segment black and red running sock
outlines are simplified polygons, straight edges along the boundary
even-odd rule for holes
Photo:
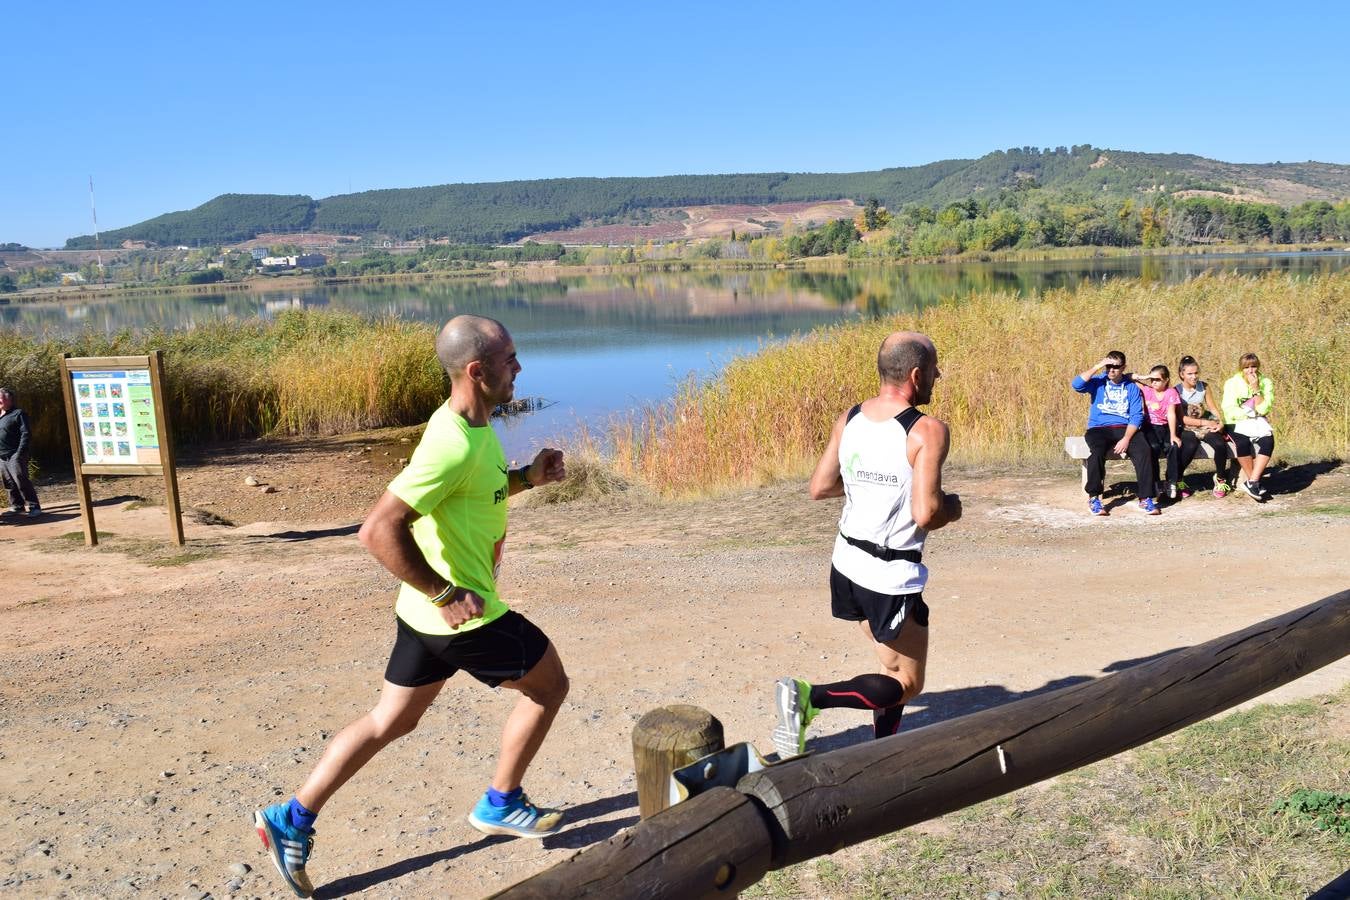
[[[874,738],[888,737],[899,732],[905,704],[899,704],[884,709],[874,710],[873,714],[874,732]]]
[[[812,686],[810,694],[810,704],[817,709],[844,708],[882,710],[901,704],[903,697],[903,689],[900,683],[894,679],[880,674],[864,674],[843,682]]]

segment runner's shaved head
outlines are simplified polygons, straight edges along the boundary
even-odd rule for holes
[[[936,359],[936,348],[928,337],[919,332],[898,332],[890,335],[884,340],[878,354],[877,367],[882,382],[900,386],[907,380],[911,371],[917,368],[925,372]]]
[[[460,315],[449,320],[439,333],[436,340],[436,354],[441,364],[452,379],[464,371],[468,364],[476,360],[481,360],[493,351],[508,334],[504,326],[494,319],[471,315]]]

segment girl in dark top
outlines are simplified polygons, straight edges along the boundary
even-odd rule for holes
[[[1234,488],[1229,474],[1230,462],[1229,446],[1224,437],[1222,417],[1215,398],[1198,376],[1198,364],[1193,356],[1185,355],[1179,361],[1179,382],[1176,386],[1181,403],[1180,414],[1182,443],[1178,453],[1179,471],[1178,477],[1182,478],[1187,467],[1195,457],[1202,441],[1212,449],[1215,467],[1214,494],[1216,498],[1226,497]],[[1184,481],[1179,481],[1178,486],[1184,491]]]

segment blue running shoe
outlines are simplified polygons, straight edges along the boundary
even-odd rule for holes
[[[1148,515],[1160,515],[1160,511],[1154,499],[1145,497],[1139,501],[1139,509]]]
[[[523,792],[504,807],[494,806],[485,792],[468,816],[469,823],[476,829],[486,834],[536,838],[544,838],[557,832],[563,819],[563,812],[554,810],[539,809],[531,803]]]
[[[1089,501],[1089,509],[1091,514],[1095,516],[1105,516],[1109,514],[1102,504],[1100,497],[1091,497]]]
[[[255,811],[255,826],[266,851],[286,883],[299,897],[308,898],[313,894],[313,887],[305,871],[305,866],[313,847],[314,830],[302,831],[291,824],[287,803],[271,805],[263,810]]]
[[[779,721],[772,734],[772,740],[781,761],[805,753],[805,737],[807,728],[818,712],[810,703],[811,686],[807,681],[785,676],[777,681],[775,687],[775,703]]]

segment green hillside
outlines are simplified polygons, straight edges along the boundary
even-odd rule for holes
[[[305,196],[224,194],[193,210],[171,213],[102,235],[105,246],[114,246],[127,239],[190,245],[233,243],[264,233],[309,231],[414,238],[444,238],[467,243],[503,243],[534,233],[599,222],[641,221],[650,209],[678,206],[875,198],[893,210],[912,203],[939,205],[1026,184],[1090,197],[1119,197],[1201,190],[1285,205],[1350,197],[1350,166],[1320,163],[1232,164],[1184,154],[1149,154],[1080,146],[1042,150],[1029,147],[993,152],[975,160],[946,160],[919,166],[850,173],[779,173],[665,176],[642,178],[567,178],[377,190],[313,200]],[[92,248],[92,235],[68,239],[67,249]]]
[[[140,240],[162,245],[186,245],[191,246],[233,243],[249,239],[261,233],[275,232],[286,233],[311,229],[316,204],[309,196],[300,195],[223,194],[192,210],[167,213],[136,225],[104,232],[100,236],[103,246],[117,246],[125,240]],[[86,235],[66,240],[66,250],[93,249],[94,236]]]

